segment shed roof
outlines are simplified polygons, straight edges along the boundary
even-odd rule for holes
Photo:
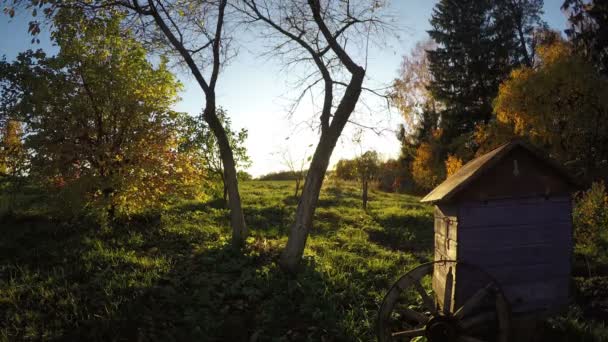
[[[465,188],[473,181],[477,179],[495,165],[512,151],[517,148],[522,148],[529,152],[542,162],[553,168],[566,182],[575,186],[578,184],[561,165],[536,148],[522,141],[514,141],[504,144],[485,154],[472,160],[459,169],[458,171],[449,177],[424,197],[420,202],[436,202],[448,200]]]

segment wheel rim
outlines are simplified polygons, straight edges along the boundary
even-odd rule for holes
[[[377,334],[379,342],[417,340],[424,337],[431,342],[474,342],[495,341],[504,342],[508,341],[510,314],[507,302],[501,288],[494,278],[478,267],[464,263],[447,260],[442,260],[423,264],[409,271],[394,284],[386,295],[378,313]],[[452,292],[454,285],[453,271],[457,268],[459,272],[473,272],[484,286],[479,286],[474,293],[462,297],[468,298],[461,307],[454,308],[452,302]],[[443,267],[448,269],[445,279],[433,279],[435,267]],[[443,283],[445,287],[443,300],[437,298],[433,288]]]

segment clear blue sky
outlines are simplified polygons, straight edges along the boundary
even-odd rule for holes
[[[309,101],[304,103],[293,118],[287,118],[286,109],[291,97],[290,73],[275,65],[272,60],[259,57],[257,47],[267,45],[260,39],[254,39],[241,47],[238,57],[227,67],[218,84],[218,104],[227,109],[236,127],[243,127],[249,130],[247,145],[253,164],[249,171],[255,176],[285,168],[282,164],[281,152],[288,149],[296,160],[312,150],[309,146],[317,141],[316,132],[303,123],[313,114]],[[383,49],[374,49],[370,52],[367,76],[368,87],[377,87],[388,84],[396,77],[402,55],[408,52],[417,42],[426,38],[431,11],[436,1],[424,0],[391,0],[390,10],[396,16],[400,38]],[[366,101],[371,108],[379,108],[371,113],[361,105],[356,116],[357,122],[377,126],[386,130],[379,136],[369,131],[364,132],[361,144],[353,144],[352,138],[357,128],[349,123],[333,154],[332,164],[341,158],[349,158],[366,149],[377,149],[385,158],[398,156],[399,143],[394,134],[397,125],[403,121],[398,113],[386,111],[378,99],[367,96]],[[28,15],[19,15],[12,20],[0,14],[0,54],[11,60],[20,52],[32,48],[41,48],[52,52],[56,50],[50,43],[47,35],[40,36],[41,44],[31,44],[27,29]],[[186,86],[176,109],[195,115],[200,113],[204,101],[200,88],[187,72],[181,71],[178,76]],[[566,25],[566,19],[560,9],[563,0],[545,0],[545,19],[552,28],[562,31]]]

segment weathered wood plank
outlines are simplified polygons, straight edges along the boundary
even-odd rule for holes
[[[459,231],[479,227],[519,225],[525,224],[529,225],[536,224],[559,223],[566,223],[571,221],[571,203],[567,201],[554,201],[542,200],[521,204],[516,201],[503,201],[497,202],[491,201],[486,204],[473,203],[469,203],[461,205],[458,227]]]
[[[432,285],[434,293],[435,293],[436,299],[443,309],[445,301],[446,295],[446,287],[449,271],[455,264],[450,263],[444,266],[440,264],[435,264],[435,267],[432,281]],[[454,287],[455,283],[456,285],[455,278],[456,271],[453,269],[451,271],[452,282],[451,280],[452,289],[447,294],[449,298],[450,302],[450,306],[449,310],[453,310],[454,298],[455,292]]]
[[[512,307],[513,312],[522,312],[532,310],[545,309],[549,310],[567,304],[569,296],[569,289],[570,279],[567,277],[559,278],[548,278],[542,281],[527,283],[520,283],[503,286],[503,290]]]
[[[522,282],[515,284],[511,284],[501,285],[503,291],[514,312],[523,312],[537,310],[554,310],[567,304],[569,296],[569,277],[560,277],[556,278],[548,278],[540,281],[526,282]],[[456,285],[456,292],[455,303],[456,307],[460,307],[479,290],[480,286],[483,286],[481,281],[463,281],[461,277]]]
[[[436,234],[440,234],[449,238],[457,242],[457,230],[458,226],[456,221],[451,219],[447,220],[443,217],[435,217],[434,226]]]
[[[458,257],[460,261],[481,266],[485,268],[489,266],[525,265],[536,264],[563,263],[567,265],[570,258],[570,252],[562,246],[557,246],[550,244],[535,244],[531,245],[493,249],[486,249],[482,248],[476,249],[468,249],[460,248]]]
[[[565,249],[571,246],[572,234],[571,222],[554,223],[524,224],[517,225],[478,227],[470,229],[462,229],[458,234],[461,249],[462,248],[469,249],[484,248],[489,249],[520,246],[522,245],[539,244],[550,242],[555,245],[563,246]]]
[[[442,235],[436,234],[434,238],[435,242],[435,251],[440,253],[448,259],[451,260],[456,260],[457,254],[457,242],[453,240],[449,239],[445,239]]]
[[[437,217],[448,217],[456,221],[458,219],[459,213],[459,205],[453,204],[447,204],[441,203],[443,204],[437,204],[434,208],[434,216]]]
[[[544,281],[547,279],[558,279],[570,277],[570,262],[552,262],[554,263],[531,265],[503,266],[499,266],[485,269],[485,271],[492,275],[503,286],[515,284]]]

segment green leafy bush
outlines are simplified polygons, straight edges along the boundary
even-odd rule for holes
[[[608,260],[608,254],[606,252],[608,245],[608,194],[604,183],[600,181],[593,184],[587,191],[579,193],[575,198],[573,209],[573,216],[575,247],[575,253],[584,257],[588,263],[597,264],[606,264]]]

